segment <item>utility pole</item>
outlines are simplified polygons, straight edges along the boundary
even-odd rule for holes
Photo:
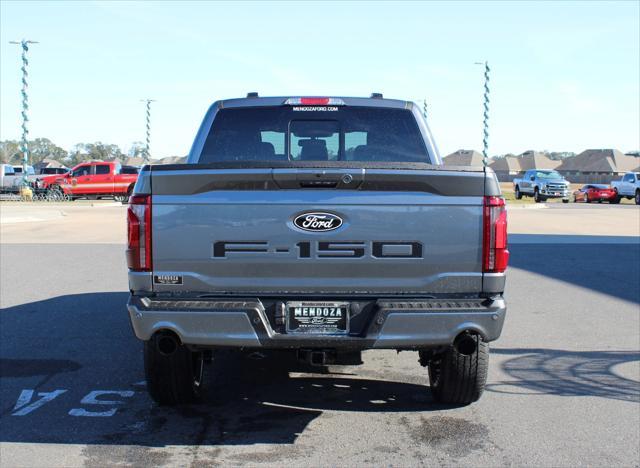
[[[10,41],[11,44],[17,44],[21,46],[22,50],[22,65],[21,69],[22,73],[22,88],[21,92],[22,96],[22,129],[21,150],[23,154],[23,169],[22,186],[28,186],[27,177],[27,167],[29,163],[28,138],[28,129],[27,124],[28,120],[28,93],[27,95],[28,85],[27,79],[28,75],[27,68],[29,63],[27,57],[27,53],[29,49],[29,44],[35,44],[39,42],[23,39],[20,41]]]
[[[475,65],[484,65],[485,69],[484,74],[484,107],[483,130],[483,165],[486,167],[488,164],[488,141],[489,135],[488,131],[489,109],[489,75],[490,69],[487,61],[483,62],[476,62]]]
[[[150,157],[150,108],[151,102],[155,102],[155,99],[144,99],[140,101],[146,103],[146,144],[144,153],[144,157],[145,161],[148,161]]]

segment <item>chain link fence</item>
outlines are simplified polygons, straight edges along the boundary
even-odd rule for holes
[[[46,191],[36,192],[29,195],[14,193],[0,194],[0,201],[5,202],[67,202],[73,200],[71,196],[59,190],[48,190]]]

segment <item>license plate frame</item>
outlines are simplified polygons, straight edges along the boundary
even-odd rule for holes
[[[285,320],[287,333],[291,334],[312,335],[345,335],[349,333],[350,323],[350,303],[343,301],[290,301],[285,304],[286,315]],[[298,314],[296,314],[296,309],[299,309]]]

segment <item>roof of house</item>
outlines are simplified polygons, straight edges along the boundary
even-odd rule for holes
[[[66,166],[62,163],[56,160],[48,158],[44,158],[44,159],[34,165],[35,168],[65,168]]]
[[[561,164],[561,161],[552,160],[543,153],[532,150],[528,150],[518,156],[518,158],[520,165],[521,171],[525,171],[533,169],[542,169],[546,170],[555,169]]]
[[[134,166],[141,166],[145,164],[145,159],[142,157],[128,157],[124,162],[125,165]]]
[[[158,160],[153,162],[155,164],[181,164],[186,162],[187,157],[185,156],[170,156],[168,157],[162,158]]]
[[[609,173],[618,173],[630,171],[638,165],[638,158],[624,154],[620,151],[613,149],[588,149],[573,157],[565,159],[557,169],[561,171],[598,172]]]
[[[473,150],[466,150],[460,149],[455,152],[448,155],[443,158],[444,164],[448,166],[483,166],[483,158],[482,154],[477,151]]]
[[[503,158],[495,159],[489,166],[496,172],[505,172],[514,173],[521,172],[521,167],[519,159],[515,156],[506,156]]]

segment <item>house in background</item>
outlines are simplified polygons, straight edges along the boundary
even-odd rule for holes
[[[123,165],[140,167],[144,165],[146,160],[142,157],[135,156],[133,157],[128,157],[123,163]]]
[[[53,159],[48,158],[44,158],[44,159],[37,163],[33,165],[36,174],[39,174],[41,169],[46,168],[62,168],[69,169],[65,165],[58,161]]]
[[[548,170],[556,169],[561,163],[560,161],[550,159],[546,154],[532,150],[528,150],[519,155],[518,159],[520,163],[520,167],[522,172],[533,169]]]
[[[636,169],[640,164],[640,159],[633,156],[627,155],[616,149],[588,149],[571,158],[567,158],[556,168],[565,178],[574,183],[604,183],[608,184],[613,180],[617,179],[625,173]]]
[[[186,163],[187,157],[187,156],[170,156],[151,162],[154,164],[182,164]]]
[[[522,172],[520,160],[516,155],[508,155],[504,157],[494,159],[492,163],[489,165],[495,172],[500,182],[510,182]]]
[[[448,155],[443,158],[444,166],[483,166],[483,158],[482,154],[477,151],[473,150],[466,150],[460,149],[455,152]]]

